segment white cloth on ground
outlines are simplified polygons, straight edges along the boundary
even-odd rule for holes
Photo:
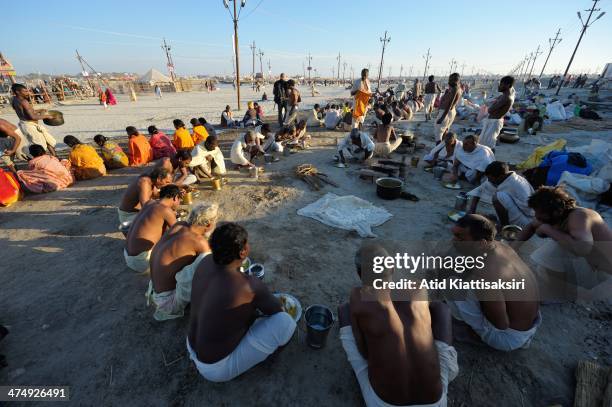
[[[243,373],[264,360],[281,346],[286,345],[292,337],[296,327],[294,319],[288,314],[284,312],[280,312],[273,315],[256,319],[238,345],[229,355],[217,362],[210,364],[203,363],[197,359],[197,355],[186,337],[186,344],[189,355],[201,375],[208,380],[214,382],[224,382],[229,381]]]
[[[185,307],[190,303],[192,283],[193,276],[199,264],[210,252],[199,254],[192,263],[186,266],[175,275],[176,284],[176,288],[173,290],[157,293],[154,291],[152,281],[150,281],[145,295],[147,299],[147,306],[152,302],[156,307],[153,318],[160,321],[183,317]]]
[[[385,402],[376,394],[370,383],[368,371],[368,361],[363,358],[359,351],[350,325],[340,328],[340,340],[355,374],[361,389],[362,396],[367,407],[391,407],[396,406]],[[436,347],[439,359],[440,371],[440,377],[443,388],[441,397],[437,402],[424,405],[410,405],[413,407],[447,407],[447,395],[449,383],[457,376],[459,369],[457,359],[457,353],[454,347],[447,344],[441,341],[435,340],[434,344]]]
[[[536,332],[541,323],[541,315],[539,311],[535,321],[530,329],[526,331],[520,331],[509,328],[502,330],[497,328],[490,322],[487,319],[483,313],[479,302],[475,297],[474,292],[470,292],[471,297],[463,301],[446,301],[454,318],[462,321],[469,325],[482,340],[486,344],[495,349],[502,351],[509,351],[528,347]]]
[[[503,127],[504,123],[503,118],[497,119],[493,119],[487,118],[483,120],[483,125],[479,140],[479,144],[494,149],[496,145],[497,139]]]
[[[124,249],[124,258],[128,267],[133,270],[140,273],[145,273],[149,271],[150,264],[149,263],[151,254],[151,250],[143,252],[135,256],[131,256],[128,254],[126,249]]]
[[[449,110],[446,116],[439,125],[438,121],[442,116],[445,110],[440,109],[438,114],[436,117],[434,125],[434,137],[435,141],[441,141],[443,136],[446,131],[450,129],[456,115],[456,111],[453,107],[453,109]]]
[[[487,180],[477,187],[467,193],[471,196],[479,197],[483,202],[492,203],[493,195],[497,194],[497,198],[500,203],[508,212],[510,224],[518,225],[524,227],[532,221],[534,216],[534,211],[528,206],[528,199],[534,192],[533,188],[525,178],[514,172],[512,172],[500,185],[496,186]]]

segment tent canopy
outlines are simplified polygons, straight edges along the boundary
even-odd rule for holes
[[[155,69],[151,69],[137,80],[142,83],[171,83],[172,79],[165,75]]]

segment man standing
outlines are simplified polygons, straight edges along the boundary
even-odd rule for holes
[[[430,75],[428,78],[428,82],[425,86],[425,113],[426,121],[429,121],[431,118],[431,114],[433,110],[435,100],[437,96],[441,91],[440,87],[434,80],[434,76]]]
[[[459,73],[454,73],[449,76],[449,86],[441,98],[437,119],[434,125],[434,138],[437,143],[441,141],[443,135],[451,126],[454,120],[456,113],[455,107],[462,96],[461,90],[459,84]]]
[[[364,68],[361,72],[361,78],[354,81],[351,91],[351,96],[354,96],[355,100],[353,106],[353,128],[361,128],[364,122],[368,107],[369,100],[372,94],[371,89],[370,82],[368,78],[369,70]]]
[[[488,180],[483,183],[467,194],[473,197],[472,201],[472,205],[469,209],[469,213],[475,213],[480,199],[486,196],[491,196],[491,200],[497,216],[499,223],[502,227],[508,225],[517,225],[521,227],[526,227],[533,219],[534,215],[533,211],[528,205],[528,199],[534,192],[532,187],[525,178],[512,171],[510,171],[506,163],[499,161],[494,161],[486,167],[484,174]]]
[[[415,81],[413,89],[413,99],[416,100],[421,96],[423,95],[423,86],[419,79],[417,78]]]
[[[291,125],[294,121],[297,122],[298,116],[298,108],[301,101],[301,96],[299,91],[294,80],[290,79],[287,83],[288,88],[287,91],[287,113],[285,119],[285,125]]]
[[[19,127],[24,136],[28,139],[29,144],[37,144],[43,146],[51,155],[56,156],[55,148],[56,142],[55,138],[49,133],[44,125],[39,123],[39,120],[53,118],[53,116],[41,110],[34,110],[29,101],[30,92],[24,85],[18,84],[13,84],[11,88],[14,95],[11,102],[12,106],[20,120]]]
[[[164,232],[176,223],[176,216],[175,212],[179,205],[181,200],[179,187],[175,185],[165,185],[160,192],[160,200],[149,203],[143,207],[139,214],[135,218],[130,227],[126,239],[126,245],[124,249],[124,256],[127,266],[131,269],[137,272],[144,273],[149,270],[149,261],[153,247],[161,238]]]
[[[279,348],[287,344],[295,331],[296,323],[288,313],[284,312],[281,303],[257,277],[246,275],[239,270],[243,262],[249,254],[250,249],[247,231],[236,223],[227,223],[215,229],[210,240],[212,255],[205,257],[197,268],[192,282],[190,322],[186,344],[190,357],[200,374],[208,380],[215,382],[226,382],[238,376],[264,360]]]
[[[178,222],[162,237],[152,250],[150,262],[151,278],[146,294],[148,305],[151,301],[157,307],[153,317],[159,321],[183,317],[185,308],[191,299],[191,286],[194,273],[202,259],[211,252],[208,240],[216,226],[218,214],[218,204],[200,204],[193,207],[186,222]]]
[[[278,107],[278,123],[281,127],[284,122],[284,118],[287,111],[287,83],[285,79],[285,74],[281,72],[280,79],[274,83],[273,88],[274,101]]]
[[[506,76],[501,79],[497,90],[502,93],[488,108],[488,117],[483,120],[483,125],[480,137],[480,143],[494,150],[495,150],[496,142],[504,123],[504,116],[510,109],[514,103],[515,93],[515,89],[513,88],[514,78],[510,76]]]

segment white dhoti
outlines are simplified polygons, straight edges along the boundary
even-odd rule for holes
[[[398,138],[392,142],[383,142],[385,143],[377,142],[375,143],[374,154],[376,156],[383,157],[387,157],[400,146],[402,142],[402,138]]]
[[[481,133],[479,139],[479,144],[484,145],[492,149],[495,149],[497,139],[503,127],[504,122],[503,118],[499,119],[492,119],[488,118],[483,120],[483,125]]]
[[[139,211],[133,212],[127,212],[122,210],[118,208],[117,210],[118,214],[119,222],[121,224],[125,222],[133,222],[134,218],[138,215]]]
[[[425,113],[430,113],[433,111],[435,100],[437,95],[434,93],[431,94],[427,93],[424,97],[424,101]]]
[[[190,185],[195,183],[198,181],[197,177],[193,174],[188,174],[186,178],[184,179],[180,185]],[[182,175],[178,174],[177,175],[175,178],[175,181]]]
[[[175,275],[176,283],[176,288],[173,290],[157,293],[154,291],[152,281],[150,281],[145,296],[147,299],[147,307],[152,303],[156,306],[156,310],[153,316],[155,320],[161,321],[183,317],[185,307],[190,303],[192,283],[193,276],[199,264],[204,257],[211,253],[202,253],[190,264],[186,266]]]
[[[463,175],[470,183],[475,184],[477,181],[478,170],[474,169],[468,167],[463,164],[459,164],[458,171],[458,175]]]
[[[149,263],[151,254],[151,250],[143,252],[135,256],[131,256],[128,254],[126,249],[124,249],[124,258],[128,267],[133,270],[140,273],[144,273],[148,272],[150,267]]]
[[[440,110],[435,120],[434,127],[434,137],[435,141],[441,141],[443,136],[446,131],[450,129],[456,115],[456,109],[451,109],[446,116],[439,125],[438,121],[442,116],[444,112],[443,110]]]
[[[340,328],[340,338],[343,347],[347,355],[348,360],[352,367],[359,383],[364,401],[367,407],[372,407],[376,406],[385,407],[391,407],[395,406],[385,402],[377,395],[371,385],[368,374],[368,362],[363,358],[358,349],[353,335],[351,326],[345,326]],[[457,361],[457,353],[455,348],[441,341],[435,340],[434,343],[437,349],[440,367],[440,377],[443,387],[441,398],[435,403],[426,405],[426,407],[445,407],[447,404],[447,393],[449,383],[457,376],[459,369]],[[414,407],[419,407],[419,405],[411,405]]]
[[[238,345],[229,355],[217,362],[210,364],[203,363],[199,361],[187,338],[186,344],[189,355],[201,375],[209,381],[218,382],[224,382],[229,381],[243,373],[264,360],[281,346],[287,344],[293,335],[297,324],[290,315],[284,312],[280,312],[270,316],[256,319]]]
[[[541,316],[539,312],[531,328],[526,331],[520,331],[510,328],[503,330],[497,328],[487,320],[483,313],[478,300],[470,298],[464,301],[447,301],[452,314],[455,319],[462,321],[469,325],[482,340],[486,344],[495,349],[502,351],[510,351],[529,347],[532,339],[541,323]]]
[[[48,131],[44,125],[36,122],[28,121],[19,121],[19,128],[29,143],[30,144],[36,144],[41,145],[47,152],[47,145],[55,147],[56,143],[55,139]]]
[[[515,200],[508,192],[502,191],[498,191],[495,195],[499,203],[507,210],[508,216],[509,224],[513,225],[517,225],[523,228],[527,226],[533,219],[533,213],[526,213],[520,208]]]

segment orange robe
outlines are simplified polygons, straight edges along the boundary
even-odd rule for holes
[[[193,127],[192,139],[194,144],[195,145],[199,144],[207,139],[209,135],[208,132],[205,127],[201,125],[196,125],[198,126]]]
[[[70,161],[74,175],[77,180],[84,180],[91,179],[106,175],[106,168],[103,160],[97,153],[93,147],[85,144],[77,144],[72,150],[69,156]]]
[[[153,152],[150,144],[145,136],[138,134],[140,135],[133,136],[129,138],[129,154],[128,152],[129,164],[132,166],[141,166],[146,164],[153,160]]]
[[[192,138],[188,130],[184,128],[180,128],[175,131],[173,141],[172,143],[177,150],[183,150],[187,149],[191,150],[195,146]]]

